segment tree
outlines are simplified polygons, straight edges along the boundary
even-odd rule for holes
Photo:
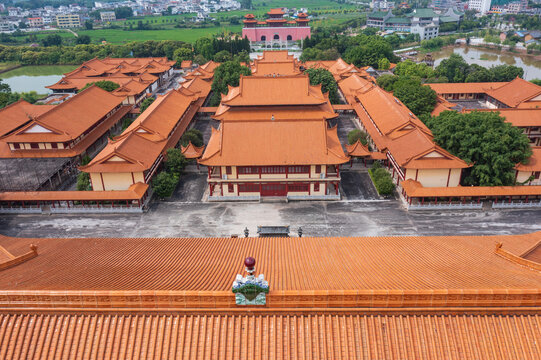
[[[46,36],[42,41],[43,46],[60,46],[62,43],[62,39],[60,35],[56,34],[50,34]]]
[[[515,181],[514,166],[519,163],[525,163],[532,153],[528,139],[522,130],[505,122],[503,117],[494,112],[480,112],[462,113],[451,111],[445,111],[436,117],[431,117],[426,120],[426,124],[433,132],[435,142],[454,155],[473,165],[470,169],[464,169],[462,180],[463,185],[487,186],[494,186],[513,185]]]
[[[173,54],[173,60],[175,60],[177,66],[180,66],[182,61],[189,60],[193,60],[194,54],[193,56],[193,51],[190,49],[185,47],[181,47],[181,48],[176,49]]]
[[[394,75],[389,74],[385,74],[380,76],[377,78],[377,85],[387,91],[392,91],[394,88],[394,84],[397,80],[398,82],[399,77]]]
[[[129,18],[133,16],[133,10],[129,7],[119,7],[114,10],[116,18],[119,19],[125,19]]]
[[[202,65],[206,63],[208,61],[201,55],[199,54],[195,56],[193,61],[194,61],[195,64]]]
[[[524,74],[524,70],[522,68],[510,65],[500,65],[490,68],[490,70],[493,74],[494,81],[499,82],[507,82],[512,80],[518,77],[522,78]]]
[[[425,63],[421,63],[417,64],[410,60],[408,60],[401,62],[397,63],[394,72],[395,75],[402,76],[417,77],[423,79],[430,78],[434,76],[434,70]]]
[[[221,100],[221,94],[228,94],[228,85],[234,87],[239,86],[240,77],[241,75],[250,76],[251,72],[250,68],[240,65],[240,63],[232,61],[228,61],[223,63],[215,69],[212,87],[213,94],[210,102],[211,106],[218,106]]]
[[[225,50],[222,50],[214,55],[214,61],[221,63],[232,60],[232,58],[231,53]]]
[[[311,85],[315,85],[322,84],[322,90],[324,93],[328,92],[331,103],[335,104],[339,102],[338,93],[338,87],[336,82],[333,76],[327,69],[319,68],[308,68],[305,72],[309,77]]]
[[[171,148],[167,150],[165,166],[166,171],[179,177],[186,165],[187,161],[180,149],[176,148]]]
[[[88,191],[92,190],[89,173],[84,172],[80,172],[77,177],[77,182],[76,187],[78,191]]]
[[[349,132],[347,136],[348,138],[348,143],[351,145],[355,144],[359,140],[363,145],[367,145],[368,143],[368,139],[367,134],[363,131],[359,129],[354,129]]]
[[[442,60],[440,64],[435,68],[435,76],[444,76],[448,78],[450,82],[464,82],[469,66],[461,56],[453,53],[449,58]]]
[[[86,84],[79,92],[81,92],[91,86],[94,85],[106,91],[111,92],[120,87],[120,85],[114,82],[106,80],[101,80],[103,81],[91,82]]]
[[[199,147],[204,145],[202,132],[194,128],[189,130],[184,133],[180,140],[180,142],[182,146],[186,146],[191,142],[194,146]]]
[[[242,0],[240,1],[241,5],[241,8],[244,9],[252,9],[252,0]]]
[[[5,83],[4,83],[2,79],[0,79],[0,93],[11,93],[11,89],[9,85]]]
[[[79,35],[76,39],[76,44],[90,44],[91,40],[90,36],[88,35]]]
[[[93,28],[93,21],[91,20],[86,20],[84,24],[85,28],[85,29],[90,30],[94,29]]]
[[[159,198],[163,199],[172,195],[172,194],[175,189],[179,179],[175,174],[172,174],[165,171],[161,171],[152,182],[152,187],[154,191]]]
[[[142,102],[140,106],[140,113],[142,113],[154,102],[155,98],[151,97],[146,97]]]
[[[381,58],[378,62],[378,69],[381,70],[388,70],[390,67],[390,61],[386,58]]]
[[[541,86],[541,79],[533,79],[529,81],[539,86]]]
[[[379,60],[386,57],[391,62],[396,61],[396,57],[393,53],[392,45],[382,37],[378,36],[372,36],[360,35],[351,41],[355,41],[359,44],[356,46],[351,46],[344,52],[344,60],[349,63],[353,63],[354,65],[359,67],[366,66],[372,66],[373,68],[377,68]]]
[[[394,84],[393,91],[393,95],[400,100],[409,109],[417,116],[426,115],[430,114],[434,109],[437,102],[437,93],[428,86],[423,86],[419,80],[412,78],[401,78]]]

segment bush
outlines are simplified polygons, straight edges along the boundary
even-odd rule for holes
[[[171,174],[162,170],[155,178],[152,183],[152,187],[157,196],[161,199],[171,196],[176,187],[179,179],[175,174]]]
[[[348,143],[351,145],[355,144],[358,139],[364,145],[368,145],[367,134],[363,131],[358,129],[354,129],[348,133]]]
[[[78,191],[87,191],[92,190],[90,180],[90,176],[88,173],[84,172],[80,172],[77,177],[77,183],[76,187]]]
[[[165,163],[165,167],[168,172],[175,175],[179,177],[181,173],[184,169],[186,165],[187,161],[180,149],[176,148],[171,148],[167,150],[166,160]]]
[[[202,132],[194,128],[189,130],[184,133],[180,140],[180,142],[182,146],[186,146],[191,142],[194,146],[198,147],[203,146],[204,142],[203,141],[203,137]]]
[[[120,85],[114,82],[106,80],[101,80],[103,81],[91,82],[87,83],[79,92],[81,92],[91,86],[94,85],[106,91],[111,92],[120,87]]]
[[[393,193],[395,186],[392,180],[391,176],[384,168],[380,167],[379,163],[375,163],[374,165],[369,171],[369,173],[378,193],[381,195],[389,195]],[[378,164],[377,167],[375,164]]]
[[[141,104],[140,107],[140,113],[142,113],[154,102],[155,98],[151,97],[147,97],[149,98],[144,99]]]

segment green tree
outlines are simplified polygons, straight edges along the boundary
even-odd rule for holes
[[[378,193],[381,195],[390,195],[394,192],[395,187],[390,174],[384,169],[380,166],[378,162],[375,162],[373,167],[369,171],[369,173]]]
[[[400,100],[409,109],[417,116],[427,115],[432,112],[437,102],[437,93],[428,86],[423,86],[419,78],[414,77],[400,76],[389,77],[383,78],[383,76],[378,79],[378,83],[385,91],[392,91],[394,96]]]
[[[93,28],[93,21],[91,20],[86,20],[84,24],[86,30],[92,30]]]
[[[77,177],[77,182],[76,187],[78,191],[88,191],[92,190],[89,173],[84,172],[80,172]]]
[[[202,132],[194,128],[189,130],[184,133],[180,140],[180,144],[183,146],[187,146],[190,141],[194,146],[199,147],[204,145]]]
[[[417,77],[421,79],[425,79],[430,78],[434,76],[434,70],[425,63],[421,63],[417,64],[410,60],[405,60],[407,61],[399,62],[396,66],[394,73],[395,75],[402,76]]]
[[[155,193],[159,198],[163,199],[167,197],[171,196],[177,185],[179,178],[174,174],[169,173],[165,171],[162,171],[155,177],[152,183],[152,187]]]
[[[381,58],[378,62],[378,69],[381,70],[388,70],[390,67],[390,61],[386,58]]]
[[[76,39],[76,44],[90,44],[91,40],[90,36],[88,35],[79,35]]]
[[[201,55],[199,54],[194,57],[194,63],[200,65],[202,65],[206,63],[208,61]]]
[[[176,66],[180,66],[182,61],[189,60],[193,60],[194,54],[193,56],[193,51],[190,49],[185,47],[181,47],[181,48],[176,49],[173,54],[173,58],[176,62]]]
[[[348,140],[348,143],[351,145],[355,144],[358,140],[364,145],[368,145],[368,139],[367,134],[363,131],[359,129],[354,129],[349,132],[347,136]]]
[[[176,148],[171,148],[167,150],[165,166],[166,171],[179,177],[186,165],[187,161],[180,149]]]
[[[133,10],[129,7],[119,7],[114,10],[116,18],[119,19],[125,19],[129,18],[133,16]]]
[[[62,43],[62,39],[60,35],[56,34],[50,34],[46,36],[42,41],[43,46],[47,47],[48,46],[60,46]]]
[[[120,85],[114,82],[106,80],[102,80],[100,81],[87,83],[79,92],[81,92],[91,86],[94,85],[106,91],[111,92],[120,87]]]
[[[322,84],[322,91],[329,94],[329,99],[331,103],[335,104],[339,102],[338,93],[338,87],[336,82],[332,74],[328,70],[321,68],[308,68],[305,72],[309,77],[311,85],[315,85]]]
[[[396,57],[393,52],[392,46],[384,38],[377,36],[358,35],[353,41],[357,42],[358,46],[352,46],[348,47],[344,54],[344,60],[349,63],[353,63],[354,65],[359,67],[364,66],[372,66],[373,68],[377,68],[379,60],[386,57],[391,62],[395,62]]]
[[[221,63],[229,61],[233,60],[230,52],[226,50],[222,50],[214,55],[214,61]]]
[[[377,78],[377,84],[382,88],[387,91],[393,91],[395,82],[398,81],[399,77],[394,75],[389,74],[385,74],[380,76]]]
[[[494,112],[480,112],[462,113],[451,111],[446,111],[435,117],[431,117],[426,120],[426,124],[433,132],[435,142],[454,155],[473,165],[470,169],[464,169],[462,180],[463,185],[492,186],[513,185],[515,180],[514,171],[514,166],[519,163],[525,163],[532,153],[528,139],[522,130],[505,122],[503,117]]]
[[[218,106],[221,100],[221,94],[228,94],[228,85],[234,87],[239,86],[240,75],[251,76],[251,71],[249,67],[239,65],[241,63],[230,61],[228,61],[223,63],[215,69],[212,87],[213,94],[210,102],[211,106]]]
[[[240,2],[242,10],[243,9],[252,9],[252,0],[242,0]]]
[[[533,79],[529,81],[539,86],[541,86],[541,79]]]
[[[449,79],[450,82],[464,82],[469,66],[463,58],[460,55],[452,53],[449,58],[442,60],[440,64],[435,68],[435,75],[439,77],[440,76],[444,76]]]
[[[140,109],[140,113],[142,113],[154,102],[155,98],[151,97],[147,97],[141,102]]]

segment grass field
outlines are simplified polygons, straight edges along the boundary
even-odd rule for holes
[[[200,29],[177,29],[177,28],[162,30],[138,30],[126,31],[119,29],[79,30],[78,35],[89,35],[94,43],[103,39],[110,43],[123,43],[133,41],[158,40],[176,40],[188,42],[193,42],[199,38],[212,34],[219,33],[224,31],[239,32],[241,31],[242,25],[235,25],[231,26],[215,27]]]

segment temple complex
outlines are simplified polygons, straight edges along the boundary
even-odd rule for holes
[[[290,42],[301,41],[310,37],[311,33],[309,23],[308,15],[305,13],[298,13],[296,19],[292,20],[288,20],[284,18],[285,12],[280,8],[276,8],[270,10],[267,14],[267,18],[262,21],[258,21],[253,14],[246,14],[243,21],[244,25],[242,32],[242,37],[247,38],[252,43],[256,43],[264,45],[264,47],[282,47]]]
[[[541,236],[540,232],[510,236],[486,236],[319,238],[156,238],[152,239],[112,238],[47,239],[0,237],[0,355],[6,359],[75,358],[168,359],[290,359],[299,358],[372,359],[539,359],[541,350],[537,340],[541,338]]]

